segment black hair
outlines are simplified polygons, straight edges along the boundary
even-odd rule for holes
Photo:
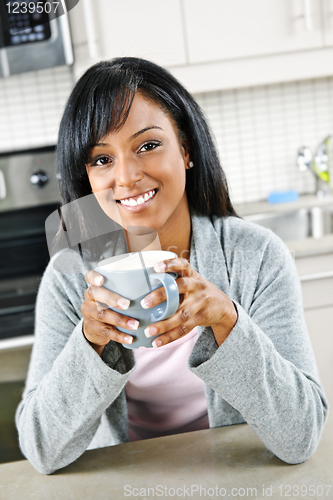
[[[110,131],[119,130],[126,120],[135,94],[138,91],[161,106],[173,120],[178,130],[180,138],[190,155],[194,168],[186,170],[186,192],[189,203],[199,214],[221,216],[236,215],[229,197],[227,182],[207,123],[199,106],[187,90],[165,69],[147,60],[130,57],[124,57],[98,63],[89,68],[76,84],[68,100],[60,125],[57,149],[57,159],[62,203],[65,204],[92,193],[85,166],[88,162],[91,148]]]

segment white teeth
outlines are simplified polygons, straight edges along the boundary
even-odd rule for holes
[[[143,195],[142,195],[136,200],[133,198],[126,199],[120,200],[121,203],[127,206],[135,206],[140,205],[152,198],[155,194],[155,190],[153,190],[146,193]]]

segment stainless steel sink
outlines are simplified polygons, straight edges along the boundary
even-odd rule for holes
[[[321,206],[323,207],[302,208],[286,212],[262,213],[252,215],[244,216],[244,219],[253,222],[270,229],[278,235],[283,241],[288,241],[312,237],[317,239],[329,234],[333,234],[333,206]]]

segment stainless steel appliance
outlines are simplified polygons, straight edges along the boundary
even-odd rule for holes
[[[62,2],[30,2],[9,0],[5,1],[1,0],[0,5],[0,76],[5,77],[14,74],[43,69],[61,65],[69,65],[73,63],[73,54],[67,13]]]
[[[35,300],[41,277],[49,260],[45,232],[45,220],[59,205],[59,193],[55,170],[55,147],[46,148],[0,155],[0,349],[2,340],[11,338],[24,339],[33,334]]]

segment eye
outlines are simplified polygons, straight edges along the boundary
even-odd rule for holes
[[[151,151],[161,145],[162,144],[158,141],[150,141],[144,144],[140,147],[139,152],[147,152]]]
[[[91,166],[95,166],[100,167],[104,166],[112,162],[112,160],[110,157],[106,156],[100,156],[100,157],[93,159],[92,160],[90,164]]]

